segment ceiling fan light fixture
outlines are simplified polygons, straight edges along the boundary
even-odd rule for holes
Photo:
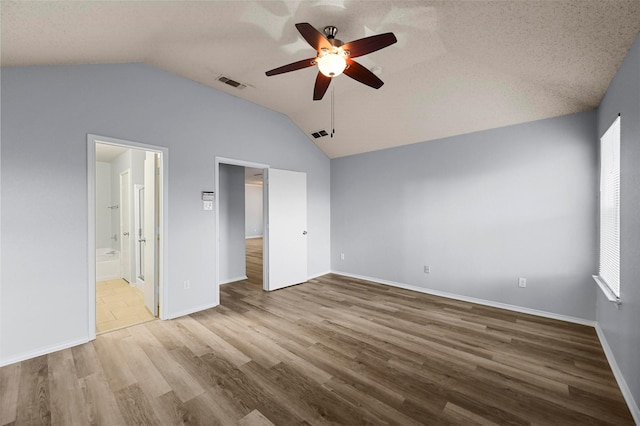
[[[327,77],[335,77],[343,73],[347,66],[346,57],[347,55],[345,51],[340,48],[337,48],[333,51],[324,53],[323,51],[316,60],[320,72]]]
[[[317,101],[322,99],[328,88],[333,77],[343,74],[359,82],[375,89],[378,89],[385,83],[373,73],[373,72],[352,59],[358,57],[366,55],[391,45],[398,41],[392,32],[365,37],[345,44],[340,40],[336,39],[337,28],[333,26],[325,27],[324,34],[320,32],[309,23],[303,22],[295,25],[300,34],[317,53],[316,57],[301,60],[267,71],[265,76],[273,76],[318,65],[318,70],[313,92],[313,100]]]

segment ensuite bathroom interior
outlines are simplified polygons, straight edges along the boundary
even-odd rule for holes
[[[144,205],[144,162],[148,153],[144,150],[106,144],[96,144],[96,227],[95,231],[96,251],[96,328],[98,333],[114,330],[154,319],[153,315],[146,307],[144,301],[144,258],[145,242],[143,237]]]

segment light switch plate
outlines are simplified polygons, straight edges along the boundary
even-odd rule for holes
[[[207,210],[209,211],[213,210],[213,201],[203,201],[203,208],[206,212]]]

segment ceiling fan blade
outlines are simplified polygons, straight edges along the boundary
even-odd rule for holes
[[[322,47],[330,49],[332,47],[324,35],[314,28],[311,24],[307,23],[297,23],[295,25],[298,30],[303,37],[315,50],[319,51]]]
[[[367,37],[350,42],[342,46],[344,50],[349,50],[351,59],[352,58],[365,55],[386,47],[397,42],[396,36],[392,33],[386,33]]]
[[[348,67],[342,72],[352,78],[364,84],[374,88],[378,89],[385,83],[369,70],[357,62],[347,59]]]
[[[331,82],[332,78],[326,76],[320,72],[318,72],[314,88],[313,100],[321,100],[326,92]]]
[[[312,58],[306,59],[276,68],[266,72],[265,75],[270,76],[285,73],[301,69],[309,67],[314,66],[316,58],[314,57]]]

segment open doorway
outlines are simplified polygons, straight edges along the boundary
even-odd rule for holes
[[[225,163],[220,163],[217,168],[217,203],[218,213],[217,218],[218,230],[218,281],[221,285],[249,280],[253,284],[258,284],[257,290],[262,290],[264,283],[264,269],[263,256],[265,239],[263,230],[265,225],[263,176],[265,168],[259,167]]]
[[[115,330],[158,318],[162,313],[160,306],[164,262],[166,226],[164,219],[166,215],[166,171],[163,166],[166,156],[166,149],[98,136],[88,135],[89,223],[89,281],[90,285],[89,296],[90,315],[89,334],[92,339],[98,333]]]
[[[263,258],[264,234],[264,188],[263,184],[264,170],[256,168],[244,167],[245,213],[245,266],[247,281],[257,288],[263,289],[263,271],[264,267]]]
[[[257,273],[260,269],[260,263],[253,262],[261,247],[262,290],[271,291],[307,281],[307,222],[306,173],[273,169],[266,165],[217,157],[215,161],[216,225],[216,303],[220,303],[220,284],[249,280],[249,266]],[[258,238],[247,238],[255,234],[256,227],[249,224],[246,210],[247,196],[247,178],[261,176],[262,187],[256,190],[262,192],[262,241]]]

